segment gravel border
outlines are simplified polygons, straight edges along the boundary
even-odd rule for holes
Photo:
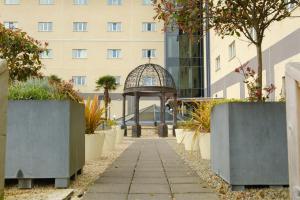
[[[86,163],[83,169],[83,174],[79,175],[77,179],[71,182],[69,189],[73,189],[74,191],[73,195],[71,199],[74,200],[80,199],[82,195],[87,189],[88,186],[98,179],[98,178],[113,161],[126,149],[134,142],[132,139],[125,138],[121,144],[117,145],[115,150],[106,156],[94,161],[90,161]],[[5,200],[41,200],[46,199],[48,195],[59,190],[54,188],[54,182],[48,181],[35,181],[33,189],[18,189],[16,184],[6,186],[4,191],[5,195]]]
[[[219,194],[220,199],[229,200],[263,200],[261,199],[268,200],[289,200],[289,188],[281,188],[283,187],[275,188],[247,189],[244,191],[231,191],[230,186],[222,179],[214,174],[210,168],[210,160],[205,160],[200,158],[200,153],[197,152],[193,153],[185,152],[183,144],[178,145],[175,139],[168,139],[169,144],[182,158],[191,168],[195,170],[200,177],[202,179]]]

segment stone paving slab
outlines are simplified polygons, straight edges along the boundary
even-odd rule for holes
[[[167,194],[129,194],[128,200],[172,200],[172,199],[171,195]]]
[[[173,150],[164,139],[143,139],[139,138],[126,150],[121,155],[99,178],[94,185],[90,186],[83,199],[86,200],[203,200],[214,200],[219,198],[200,178]]]
[[[168,184],[168,182],[166,178],[164,177],[152,178],[154,177],[146,178],[142,177],[138,178],[134,177],[136,178],[133,178],[132,183],[140,183],[138,184],[144,183],[148,183],[163,184]]]
[[[130,192],[128,193],[143,194],[170,194],[171,192],[168,184],[140,184],[134,183],[131,185]]]
[[[88,192],[95,193],[125,193],[127,194],[129,190],[130,183],[121,184],[117,183],[98,183],[93,185],[92,185],[88,191]]]

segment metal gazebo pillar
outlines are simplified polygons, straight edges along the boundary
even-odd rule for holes
[[[123,111],[122,116],[123,116],[122,120],[122,124],[121,129],[124,129],[124,136],[127,136],[127,128],[125,119],[126,111],[126,94],[123,94]]]
[[[132,137],[140,137],[141,135],[141,125],[139,123],[139,103],[140,97],[138,92],[135,92],[135,110],[134,121],[134,125],[132,127]]]
[[[161,105],[160,120],[161,122],[158,128],[158,133],[160,137],[168,137],[168,130],[167,126],[165,122],[165,93],[162,93],[161,96]]]
[[[175,93],[174,97],[174,101],[173,114],[173,136],[176,136],[175,131],[175,130],[177,127],[177,96]]]

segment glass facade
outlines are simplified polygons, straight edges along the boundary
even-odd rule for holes
[[[199,34],[194,34],[192,37],[177,30],[175,30],[166,32],[166,66],[167,70],[171,73],[175,81],[178,92],[178,96],[182,98],[197,97],[204,97],[205,86],[204,83],[204,52],[203,37]]]

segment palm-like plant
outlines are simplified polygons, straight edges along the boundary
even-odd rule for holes
[[[97,96],[94,96],[93,100],[92,101],[89,97],[85,105],[85,112],[86,130],[86,134],[93,134],[97,127],[103,123],[104,121],[104,119],[102,117],[103,114],[105,109],[103,108],[101,108],[100,103],[98,100]]]
[[[109,102],[110,102],[109,91],[114,90],[116,89],[117,85],[115,77],[108,75],[101,77],[96,81],[96,90],[100,90],[102,87],[104,90],[104,94],[105,112],[105,120],[109,119],[108,118],[108,115],[107,110]]]

